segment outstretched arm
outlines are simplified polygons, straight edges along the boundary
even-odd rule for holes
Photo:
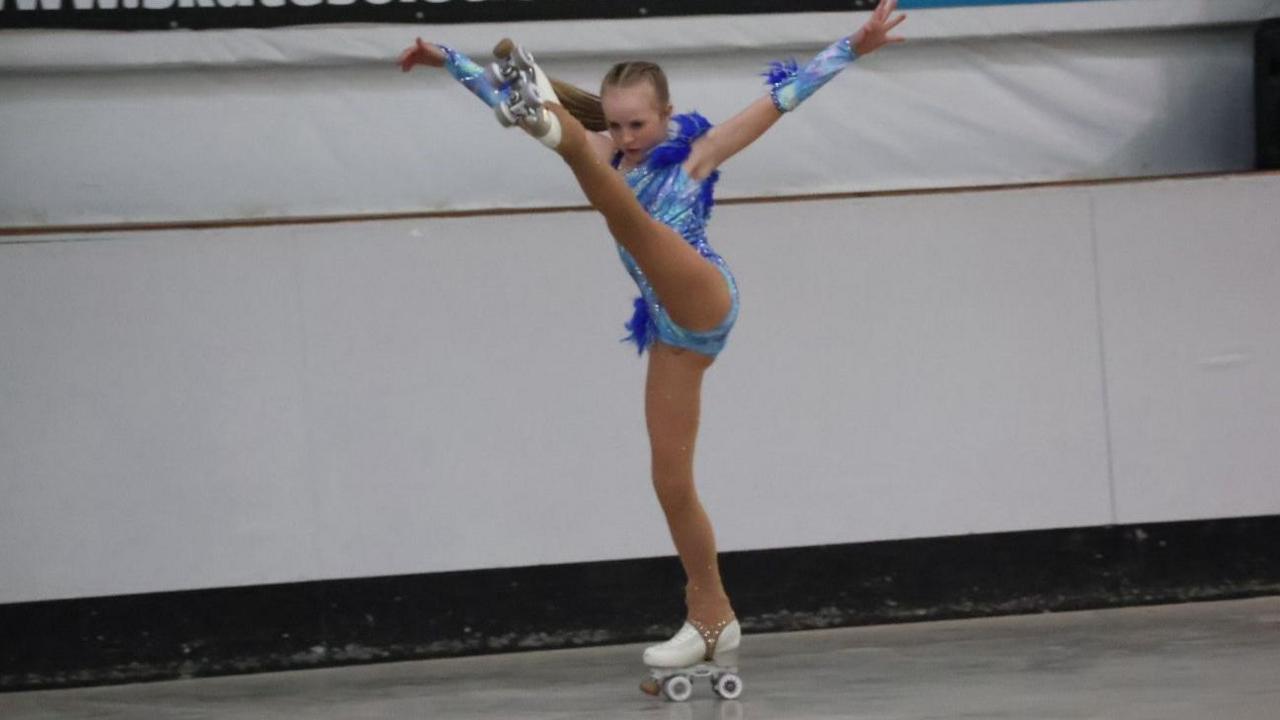
[[[854,60],[886,45],[904,42],[904,38],[888,34],[906,19],[906,15],[892,16],[898,0],[881,0],[869,19],[854,35],[837,41],[812,59],[803,69],[776,67],[770,78],[772,85],[769,96],[758,99],[737,115],[715,127],[693,145],[686,167],[691,177],[698,179],[708,176],[721,164],[756,140],[786,112],[791,111]]]
[[[492,108],[503,99],[504,91],[492,85],[485,74],[484,69],[464,54],[446,46],[424,42],[420,37],[415,39],[415,43],[400,54],[397,63],[404,72],[408,72],[416,65],[444,68],[456,80]],[[607,134],[590,132],[588,138],[590,146],[601,162],[609,162],[617,148]]]
[[[484,69],[464,54],[442,45],[427,43],[416,37],[415,44],[402,52],[397,61],[402,70],[408,72],[416,64],[434,67],[442,67],[477,97],[492,108],[502,100],[503,94],[501,90],[490,83],[484,73]]]

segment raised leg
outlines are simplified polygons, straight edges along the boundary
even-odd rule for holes
[[[620,175],[596,156],[587,145],[586,131],[578,120],[557,104],[549,103],[545,106],[559,118],[562,135],[556,150],[570,167],[588,200],[604,217],[612,235],[632,256],[647,276],[673,321],[691,331],[710,331],[724,321],[731,308],[731,295],[721,273],[673,230],[649,216]]]
[[[510,83],[508,98],[496,109],[503,124],[517,123],[533,136],[560,154],[574,173],[587,199],[604,217],[614,239],[630,253],[645,274],[674,322],[691,331],[707,331],[719,326],[731,309],[731,294],[719,270],[706,261],[674,231],[650,217],[635,198],[625,181],[590,149],[584,126],[558,103],[549,80],[530,54],[505,37],[493,50],[498,61],[492,73]]]

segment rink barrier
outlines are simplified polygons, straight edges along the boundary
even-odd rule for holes
[[[188,678],[357,664],[646,642],[668,638],[683,614],[684,575],[675,556],[611,561],[165,592],[0,605],[0,691],[13,691]],[[746,634],[879,624],[1217,600],[1280,594],[1280,514],[1255,517],[969,535],[722,553],[721,570]]]
[[[77,224],[23,225],[0,226],[0,245],[64,242],[66,238],[49,238],[45,236],[102,234],[183,230],[213,230],[240,228],[410,220],[427,220],[595,212],[591,206],[580,204],[533,207],[504,207],[475,209],[297,216]],[[1098,187],[1162,182],[1172,180],[1191,180],[1261,176],[1280,176],[1280,170],[1247,170],[1236,172],[1218,171],[1104,178],[968,185],[928,188],[917,188],[716,198],[716,206],[774,204],[855,199],[980,193],[1075,187]]]

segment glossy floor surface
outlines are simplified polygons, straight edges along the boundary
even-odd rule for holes
[[[1280,717],[1280,597],[1234,601],[746,636],[741,654],[745,693],[736,701],[717,700],[704,680],[696,684],[692,700],[677,704],[638,693],[640,645],[514,654],[129,685],[0,695],[0,719],[17,720],[40,718],[238,719],[385,720],[431,719],[488,720],[519,718],[605,718],[814,720],[822,718],[911,719],[940,718],[1031,719],[1270,720]]]

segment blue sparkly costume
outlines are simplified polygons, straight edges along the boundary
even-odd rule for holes
[[[667,140],[652,149],[644,161],[623,176],[646,211],[678,234],[723,274],[731,295],[731,308],[721,324],[711,330],[699,332],[684,329],[672,321],[637,262],[623,246],[617,245],[622,262],[640,290],[631,319],[624,325],[631,333],[622,340],[635,343],[640,354],[655,341],[714,357],[722,350],[739,313],[739,295],[736,282],[723,258],[708,245],[705,230],[714,204],[713,189],[719,177],[718,170],[699,182],[690,177],[683,167],[694,142],[713,127],[700,113],[674,115]],[[848,37],[840,39],[814,57],[803,69],[794,61],[773,63],[765,75],[775,109],[782,113],[790,112],[857,58]],[[449,73],[491,108],[503,99],[506,89],[493,87],[486,78],[482,68],[461,53],[440,44],[447,57],[445,66]],[[622,154],[613,157],[613,167],[618,169]]]
[[[723,274],[731,294],[731,309],[719,326],[708,331],[696,332],[681,327],[672,321],[645,275],[629,252],[619,244],[617,249],[625,267],[642,293],[634,302],[634,314],[625,325],[631,334],[622,340],[634,342],[641,353],[656,340],[713,357],[722,350],[739,312],[739,297],[736,282],[723,258],[709,246],[705,231],[714,204],[713,191],[719,176],[718,170],[701,181],[692,179],[683,168],[683,163],[689,156],[693,142],[713,127],[703,116],[695,112],[674,116],[668,140],[653,148],[643,162],[625,174],[624,178],[648,213],[677,233]],[[611,163],[617,169],[622,156],[619,152]]]

